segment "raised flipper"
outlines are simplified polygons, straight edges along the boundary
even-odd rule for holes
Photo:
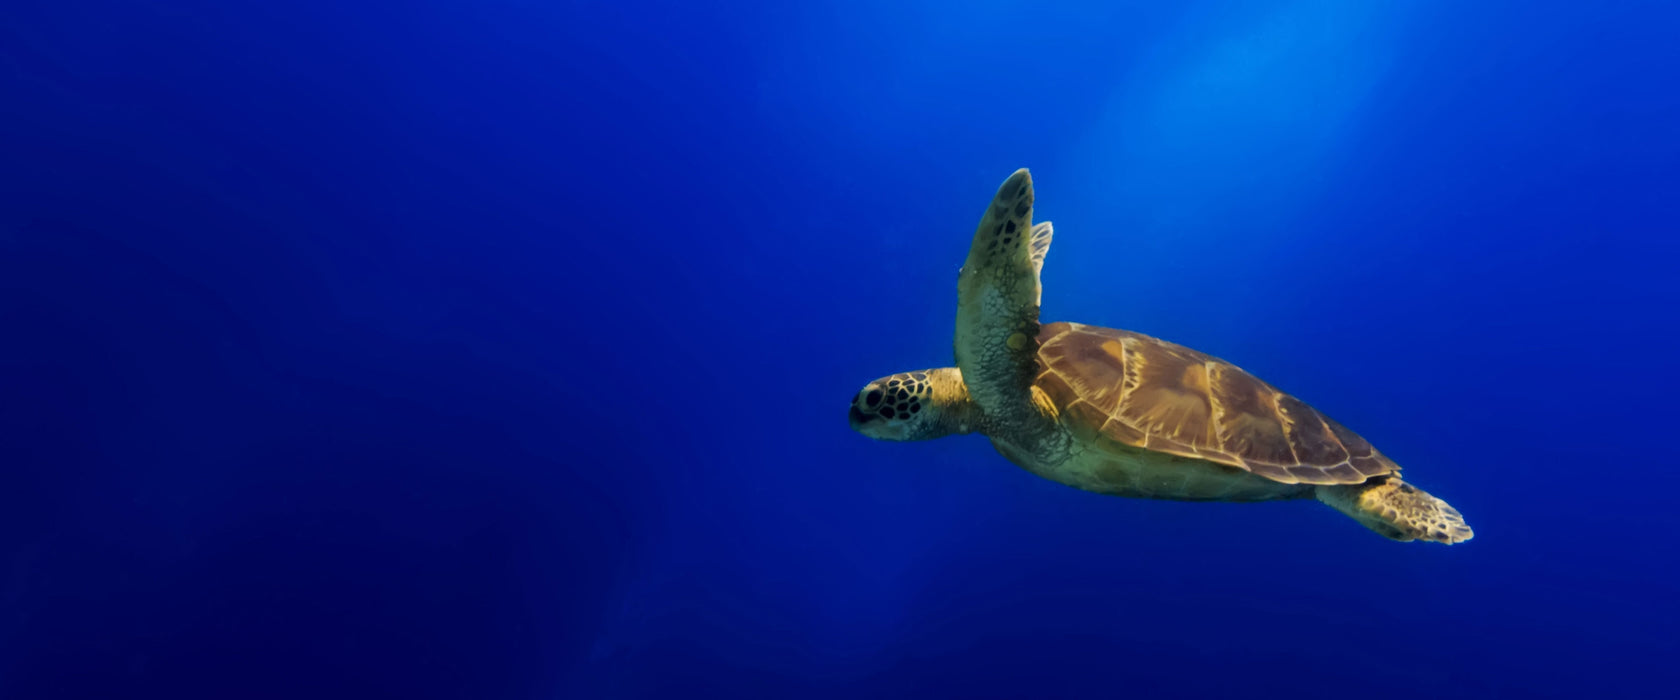
[[[1021,435],[1023,430],[1030,432],[1042,422],[1042,412],[1032,399],[1032,384],[1039,370],[1037,363],[1040,288],[1038,270],[1044,255],[1034,255],[1035,230],[1031,223],[1034,194],[1031,177],[1026,169],[1018,170],[1002,184],[981,220],[959,278],[959,301],[954,346],[957,364],[976,404],[1001,433]],[[1042,249],[1048,249],[1050,227],[1044,226]]]
[[[1051,222],[1046,221],[1035,225],[1032,229],[1029,245],[1029,253],[1035,277],[1039,283],[1040,291],[1039,298],[1034,302],[1041,305],[1042,291],[1042,270],[1053,236],[1053,230]]]
[[[1053,228],[1051,222],[1046,221],[1033,226],[1029,242],[1030,250],[1030,258],[1034,273],[1041,275],[1044,262],[1053,238]]]
[[[1368,528],[1388,538],[1401,541],[1423,540],[1451,544],[1467,541],[1473,537],[1473,532],[1458,511],[1444,501],[1394,477],[1382,477],[1360,484],[1319,486],[1316,490],[1318,499],[1361,523]]]

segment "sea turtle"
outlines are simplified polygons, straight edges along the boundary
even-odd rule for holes
[[[1473,534],[1454,507],[1399,479],[1399,467],[1354,433],[1300,401],[1223,360],[1139,333],[1066,322],[1039,324],[1040,272],[1053,235],[1050,222],[1031,224],[1035,191],[1028,170],[1018,170],[1003,183],[981,220],[958,280],[958,309],[954,345],[956,366],[895,374],[868,383],[850,402],[849,421],[854,430],[879,440],[906,441],[980,432],[1008,459],[1036,475],[1089,491],[1128,497],[1210,501],[1257,501],[1314,497],[1389,539],[1459,543]]]

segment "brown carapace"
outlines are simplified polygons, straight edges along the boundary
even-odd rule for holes
[[[1073,323],[1044,324],[1039,335],[1041,371],[1036,383],[1068,417],[1062,423],[1084,434],[1077,436],[1091,442],[1111,441],[1127,446],[1235,467],[1286,484],[1356,484],[1384,474],[1397,474],[1400,468],[1357,435],[1298,400],[1225,361],[1188,348],[1139,333]]]

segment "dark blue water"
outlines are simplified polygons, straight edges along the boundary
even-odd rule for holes
[[[1351,697],[1661,697],[1680,646],[1675,395],[1680,209],[1680,15],[1658,3],[671,2],[12,3],[0,24],[0,698],[32,698]],[[1016,167],[1033,168],[1040,217],[1058,225],[1045,276],[1044,317],[1135,329],[1227,358],[1356,429],[1469,518],[1477,537],[1463,546],[1389,542],[1317,503],[1160,503],[1094,496],[1027,475],[976,436],[910,444],[874,443],[848,431],[842,403],[870,378],[950,363],[956,271],[991,192]]]

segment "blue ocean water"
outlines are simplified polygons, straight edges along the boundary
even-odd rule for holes
[[[1680,13],[1660,3],[1046,2],[860,2],[110,3],[10,2],[0,27],[0,398],[0,698],[508,698],[1667,697],[1680,644],[1674,463],[1680,192]],[[1033,169],[1040,217],[1058,227],[1045,272],[1044,317],[1138,330],[1226,358],[1354,428],[1467,516],[1477,538],[1461,546],[1393,543],[1314,503],[1204,504],[1102,498],[1039,479],[1007,463],[979,436],[900,444],[870,442],[848,430],[842,402],[876,376],[950,364],[956,272],[991,193],[1018,166]]]

